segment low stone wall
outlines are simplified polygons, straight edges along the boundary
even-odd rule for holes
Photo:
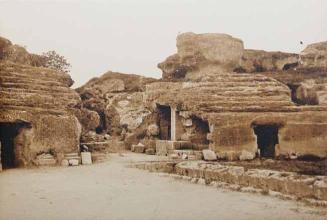
[[[240,166],[228,166],[215,163],[211,163],[199,161],[186,161],[182,162],[164,161],[160,162],[153,162],[133,164],[132,167],[148,170],[152,172],[161,172],[175,174],[182,176],[194,182],[199,182],[205,184],[212,185],[216,183],[226,183],[232,185],[236,190],[246,191],[246,189],[252,188],[265,194],[275,194],[286,195],[287,198],[302,199],[313,201],[317,204],[323,205],[327,205],[327,176],[316,176],[302,175],[292,172],[282,172],[270,170],[252,169],[245,170],[245,168]]]
[[[126,149],[125,143],[123,141],[109,140],[107,141],[97,142],[93,142],[81,143],[81,145],[86,145],[92,153],[93,152],[98,152],[111,153],[115,153],[125,151]]]

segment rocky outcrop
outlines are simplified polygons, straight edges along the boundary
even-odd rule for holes
[[[261,50],[253,50],[245,49],[241,60],[241,64],[238,68],[234,69],[237,72],[256,72],[275,71],[279,71],[294,68],[298,66],[299,58],[298,54],[279,52],[269,52]]]
[[[300,55],[301,59],[301,64],[303,67],[312,68],[323,68],[327,69],[327,41],[323,42],[320,42],[308,45],[301,53]]]
[[[35,67],[31,59],[35,55],[31,55],[22,49],[21,51],[24,55],[16,53],[8,55],[7,51],[13,50],[13,47],[9,41],[1,39],[0,48],[2,56],[0,63],[0,123],[2,147],[7,154],[5,157],[9,159],[7,166],[27,166],[33,164],[38,154],[49,153],[54,156],[59,163],[65,152],[75,152],[79,151],[80,124],[72,112],[74,108],[80,101],[79,95],[73,90],[69,88],[73,82],[69,75],[64,73],[40,67]],[[14,153],[11,155],[9,149],[14,149]]]
[[[243,41],[226,34],[204,34],[184,33],[177,36],[177,53],[169,57],[163,62],[157,65],[163,72],[163,79],[167,80],[190,79],[194,79],[201,78],[204,72],[199,70],[206,67],[206,70],[216,69],[216,73],[221,72],[231,71],[240,65],[241,58],[243,53]]]
[[[32,54],[28,52],[27,51],[24,47],[17,45],[13,45],[9,40],[2,37],[0,37],[0,59],[10,61],[19,64],[21,64],[33,66],[40,67],[44,66],[44,58],[41,56],[36,54]]]
[[[88,122],[89,120],[87,115],[78,114],[83,126],[83,135],[91,131],[96,131],[96,133],[104,135],[108,134],[111,136],[120,136],[122,132],[134,133],[132,132],[141,125],[145,117],[150,114],[150,111],[146,109],[143,103],[143,97],[146,84],[155,81],[155,79],[129,74],[125,74],[113,72],[108,72],[97,78],[93,78],[83,86],[75,90],[80,94],[82,100],[81,107],[82,111],[92,111],[92,114],[96,113],[98,117],[94,116],[94,122],[96,122],[96,118],[99,118],[99,125],[96,127],[91,127],[82,121]],[[123,134],[125,137],[127,134]]]

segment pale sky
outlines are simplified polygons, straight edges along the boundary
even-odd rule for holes
[[[176,51],[176,35],[181,32],[209,33],[207,32],[226,33],[243,40],[246,48],[293,52],[299,53],[303,48],[298,42],[302,41],[306,44],[327,40],[327,0],[164,0],[145,0],[63,1],[30,1],[0,0],[0,35],[9,39],[14,43],[27,46],[28,51],[35,53],[40,53],[50,50],[55,50],[60,54],[65,56],[72,65],[71,75],[75,82],[74,87],[80,86],[92,77],[99,76],[109,70],[125,73],[132,73],[159,78],[162,72],[157,68],[157,64]]]

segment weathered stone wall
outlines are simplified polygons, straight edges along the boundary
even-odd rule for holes
[[[35,115],[31,118],[26,118],[31,125],[31,128],[21,128],[15,140],[15,147],[16,155],[19,160],[17,164],[19,166],[28,166],[36,163],[35,160],[38,155],[44,153],[51,153],[59,161],[64,158],[64,153],[79,152],[80,125],[76,118],[72,115],[61,116],[59,117],[51,115],[38,114],[40,115]],[[14,123],[18,120],[22,120],[23,119],[18,117],[15,121],[8,121]]]
[[[213,128],[210,134],[210,148],[215,151],[220,158],[226,158],[230,160],[238,160],[242,154],[255,156],[258,148],[257,143],[257,138],[254,132],[253,127],[254,124],[269,125],[274,125],[278,126],[278,137],[279,143],[275,146],[276,150],[275,157],[282,156],[289,157],[292,155],[296,155],[297,157],[314,156],[323,158],[327,157],[327,145],[326,139],[327,135],[326,124],[327,118],[325,112],[315,111],[300,111],[302,112],[284,113],[273,112],[261,113],[240,113],[236,115],[228,114],[209,116],[209,122],[213,127]]]
[[[80,124],[72,112],[73,108],[80,102],[80,98],[78,94],[69,88],[73,82],[69,75],[64,73],[40,67],[33,61],[34,55],[29,54],[25,49],[21,48],[17,51],[10,42],[1,45],[0,74],[0,122],[12,125],[24,123],[30,126],[20,128],[17,135],[14,140],[14,147],[16,164],[19,166],[28,166],[34,164],[37,155],[44,153],[49,153],[56,157],[58,163],[62,159],[64,153],[79,151],[79,142],[81,129]],[[26,55],[21,55],[19,51]]]

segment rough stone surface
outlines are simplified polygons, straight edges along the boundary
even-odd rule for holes
[[[147,131],[149,136],[155,136],[159,135],[159,128],[157,124],[152,124],[148,126]]]
[[[240,156],[239,157],[240,160],[251,160],[255,158],[255,154],[251,152],[246,151],[242,151]]]
[[[268,192],[271,191],[279,192],[283,194],[294,196],[299,199],[308,198],[313,198],[322,200],[326,200],[327,191],[326,182],[326,178],[323,176],[311,177],[313,176],[301,175],[290,172],[282,172],[269,170],[251,169],[245,171],[244,167],[236,166],[227,166],[219,164],[206,163],[195,161],[191,161],[187,162],[181,162],[175,165],[175,172],[180,175],[187,176],[191,178],[197,178],[204,179],[207,184],[213,181],[225,182],[229,184],[236,185],[238,190],[241,187],[252,187],[257,189],[261,189]]]
[[[19,64],[33,66],[38,67],[42,67],[44,64],[42,56],[34,54],[29,53],[24,47],[17,45],[13,45],[9,40],[4,38],[0,36],[0,60],[5,60]]]
[[[292,68],[292,63],[295,68],[298,64],[299,60],[299,56],[298,54],[279,52],[269,52],[261,50],[252,50],[246,49],[243,54],[241,64],[238,70],[238,71],[243,72],[261,72],[270,71],[283,70],[287,68]]]
[[[149,148],[145,150],[145,153],[149,155],[155,155],[155,149],[151,148]]]
[[[184,33],[177,36],[177,54],[171,56],[157,66],[163,71],[163,79],[176,79],[189,78],[194,79],[200,77],[204,73],[198,70],[200,66],[207,66],[208,69],[213,68],[217,69],[218,68],[222,71],[230,71],[239,66],[243,52],[243,42],[240,40],[226,34],[204,34]]]
[[[192,141],[194,134],[201,145],[209,144],[209,149],[214,150],[220,159],[235,160],[253,158],[258,151],[257,135],[254,131],[254,126],[277,126],[279,143],[274,145],[274,157],[289,157],[294,154],[301,158],[310,155],[322,158],[327,156],[326,134],[325,130],[327,120],[325,103],[326,97],[326,80],[327,72],[320,67],[316,70],[308,68],[301,64],[299,55],[279,52],[270,52],[240,49],[241,59],[244,66],[243,70],[232,73],[226,66],[218,64],[218,57],[216,64],[211,63],[215,56],[211,56],[211,50],[208,46],[212,41],[194,34],[188,33],[177,38],[178,53],[167,58],[167,60],[159,65],[163,72],[163,81],[153,83],[146,85],[146,94],[145,99],[147,106],[160,111],[161,106],[165,106],[175,111],[174,138],[178,140]],[[192,117],[199,118],[202,123],[198,126],[187,127],[185,121]],[[239,66],[235,67],[234,71],[243,65],[241,61]],[[215,35],[210,35],[210,38],[220,38]],[[207,43],[202,44],[202,39],[206,39]],[[236,54],[235,47],[230,50]],[[214,46],[212,52],[217,53]],[[203,57],[201,53],[209,53]],[[170,137],[165,135],[164,140]],[[321,47],[321,52],[325,49]]]
[[[79,95],[73,90],[69,88],[73,82],[69,75],[64,73],[40,67],[30,66],[33,64],[29,61],[17,60],[11,57],[9,59],[6,53],[0,52],[3,54],[0,60],[0,123],[4,123],[21,128],[15,138],[16,160],[16,166],[26,166],[34,164],[37,154],[52,152],[57,155],[58,162],[61,161],[60,155],[63,153],[77,151],[79,147],[79,143],[81,128],[80,124],[72,112],[75,106],[79,103],[80,99]],[[2,44],[2,51],[9,49]],[[17,59],[21,59],[21,55],[17,55]],[[26,60],[30,56],[27,54]]]
[[[136,145],[132,145],[131,151],[137,153],[144,153],[145,151],[145,146],[142,144],[140,143]]]
[[[99,115],[99,125],[95,127],[97,123],[96,115],[92,113],[92,125],[83,122],[86,121],[91,123],[89,117],[91,117],[90,111],[89,113],[84,115],[78,112],[76,114],[79,118],[85,129],[83,136],[90,131],[95,131],[100,135],[110,134],[112,136],[120,136],[123,141],[127,136],[131,136],[134,132],[143,122],[146,116],[150,114],[150,111],[144,107],[143,100],[143,96],[145,84],[155,81],[154,79],[131,74],[124,74],[109,71],[100,77],[92,79],[84,85],[76,90],[80,95],[82,99],[81,108],[82,113],[86,109]]]
[[[217,157],[214,151],[210,150],[202,150],[203,155],[204,159],[205,160],[209,161],[213,161],[217,160]]]
[[[317,68],[318,67],[327,69],[327,41],[324,42],[320,42],[308,45],[301,53],[300,55],[301,57],[301,65],[305,67],[313,67]]]

